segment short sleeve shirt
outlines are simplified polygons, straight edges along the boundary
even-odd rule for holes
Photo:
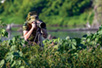
[[[33,30],[32,34],[30,36],[27,41],[35,41],[37,44],[38,40],[38,38],[37,34],[36,36],[37,32],[36,30]],[[23,25],[23,31],[26,30],[24,31],[29,31],[31,29],[32,25],[26,21]],[[41,28],[38,28],[38,30],[40,33],[41,35]],[[38,23],[43,21],[39,20]],[[46,29],[46,27],[42,28],[45,29]]]
[[[31,28],[32,27],[31,24],[26,21],[23,25],[23,31],[26,30],[24,31],[29,31]],[[30,36],[27,41],[34,41],[35,40],[36,43],[38,40],[36,36],[36,41],[35,38],[36,34],[36,30],[33,30],[32,34]]]

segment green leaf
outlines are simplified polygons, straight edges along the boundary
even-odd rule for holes
[[[14,36],[12,40],[13,42],[14,43],[17,41],[15,37]]]
[[[11,66],[12,67],[14,67],[16,65],[16,61],[15,60]]]
[[[10,50],[11,51],[15,51],[16,49],[16,45],[15,45],[11,47]]]
[[[72,49],[76,49],[77,48],[73,45],[72,44]]]
[[[87,42],[90,42],[90,38],[89,39],[88,37]]]
[[[4,29],[3,28],[1,32],[4,33],[7,31]]]
[[[68,36],[67,35],[66,40],[69,40],[71,38]]]
[[[24,66],[20,66],[20,68],[26,68]]]
[[[58,46],[56,45],[53,47],[56,49],[58,49]]]
[[[16,61],[17,65],[21,65],[21,60],[17,60],[19,61]]]
[[[4,66],[5,61],[3,60],[1,60],[0,63],[0,68],[2,68],[3,64]]]
[[[102,35],[102,30],[97,32],[99,33],[97,34]]]
[[[8,53],[6,57],[6,61],[12,62],[14,57],[12,52],[11,52],[9,53]]]

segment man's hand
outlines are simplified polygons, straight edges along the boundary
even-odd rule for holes
[[[37,29],[37,24],[34,22],[32,22],[32,28]]]
[[[24,38],[27,42],[27,40],[30,36],[32,34],[33,30],[36,30],[37,29],[37,25],[36,22],[33,22],[31,23],[32,27],[29,31],[23,31]]]

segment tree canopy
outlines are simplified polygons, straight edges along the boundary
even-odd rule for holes
[[[67,18],[71,17],[75,17],[74,18],[78,16],[80,17],[80,15],[86,11],[86,9],[90,8],[92,3],[90,0],[5,0],[5,2],[4,3],[0,3],[0,15],[4,22],[9,23],[14,22],[23,23],[26,19],[26,17],[29,11],[37,11],[40,17],[40,19],[44,20],[45,22],[50,23],[56,24],[56,22],[59,22],[61,25],[62,21],[66,22],[65,24],[69,23],[68,22]],[[82,14],[84,15],[86,14]],[[85,17],[87,16],[83,16]],[[84,18],[83,19],[84,21]]]

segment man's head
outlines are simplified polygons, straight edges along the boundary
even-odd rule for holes
[[[28,21],[33,20],[37,20],[38,19],[38,15],[36,11],[31,11],[33,12],[29,12],[27,18]]]

